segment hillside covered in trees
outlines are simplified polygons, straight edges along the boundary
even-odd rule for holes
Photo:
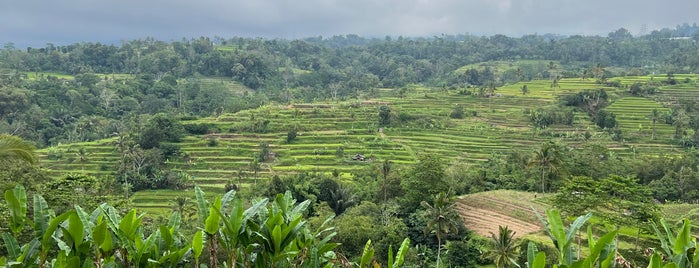
[[[407,267],[476,267],[491,264],[509,268],[514,262],[532,268],[536,252],[547,252],[544,262],[572,266],[575,260],[601,264],[609,256],[617,256],[642,266],[660,260],[642,256],[646,247],[662,248],[653,227],[685,223],[681,234],[665,232],[673,237],[687,234],[689,222],[680,220],[698,209],[688,204],[699,200],[699,32],[696,26],[663,29],[635,38],[625,28],[600,36],[435,36],[430,38],[385,37],[380,39],[353,35],[286,40],[256,38],[196,38],[169,42],[154,39],[124,41],[120,44],[81,43],[17,49],[10,42],[0,51],[0,189],[8,202],[0,206],[1,264],[44,267],[239,265],[244,267],[347,267],[394,263],[394,257]],[[476,225],[482,224],[473,211],[498,211],[513,221],[522,222],[522,230],[538,230],[535,211],[493,196],[501,191],[538,193],[525,196],[541,215],[546,209],[552,243],[544,232],[513,235],[511,229],[500,229],[488,239]],[[587,248],[568,237],[587,222],[593,227],[586,242],[589,248],[574,257],[573,248]],[[561,237],[563,223],[584,215]],[[613,246],[595,250],[594,239]],[[668,257],[689,256],[678,251],[662,253]],[[661,216],[673,221],[661,225]]]

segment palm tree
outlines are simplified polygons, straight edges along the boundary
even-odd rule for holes
[[[433,232],[436,234],[438,243],[437,266],[439,268],[441,251],[441,241],[442,237],[452,231],[458,234],[458,227],[461,219],[455,208],[455,204],[452,198],[447,194],[443,192],[439,192],[435,197],[432,205],[425,201],[420,202],[422,206],[425,210],[425,214],[428,218],[430,220],[424,230],[425,234]]]
[[[35,147],[26,141],[16,136],[4,134],[0,134],[0,162],[17,161],[21,161],[26,162],[30,164],[35,164],[37,161],[36,157],[34,154]]]
[[[195,205],[190,198],[182,196],[177,196],[175,199],[171,200],[171,211],[179,213],[183,222],[187,223],[189,219],[190,219],[195,215],[196,211]]]
[[[507,267],[511,265],[518,267],[520,266],[516,263],[516,259],[518,255],[516,245],[514,242],[514,236],[516,232],[512,231],[506,226],[499,226],[499,231],[497,235],[491,232],[490,233],[491,236],[490,239],[493,245],[492,249],[485,253],[485,257],[494,261],[495,265],[499,268],[503,268]]]
[[[559,82],[561,78],[560,76],[555,76],[552,81],[552,84],[550,85],[553,90],[552,93],[553,96],[556,96],[556,88],[559,87],[560,87]]]
[[[261,171],[262,167],[261,163],[258,159],[254,158],[248,165],[251,171],[253,171],[254,175],[254,184],[256,185],[257,180],[258,176],[257,176],[259,171]]]
[[[549,77],[554,77],[555,75],[556,69],[557,71],[557,66],[555,62],[551,61],[550,61],[547,66],[547,67],[549,71]]]
[[[385,203],[387,199],[387,180],[391,170],[392,161],[386,160],[381,164],[380,171],[383,178],[382,187],[382,189],[384,200]]]
[[[526,84],[521,87],[521,91],[523,96],[527,94],[528,92],[529,94],[529,90],[527,85]]]
[[[84,164],[88,162],[89,158],[92,154],[92,153],[87,152],[84,147],[80,147],[76,153],[75,154],[81,164],[81,168],[84,173]]]
[[[651,140],[653,140],[655,139],[656,131],[656,124],[657,122],[660,118],[660,113],[657,108],[655,110],[654,108],[649,116],[650,121],[651,119],[652,127],[652,133]]]
[[[557,172],[562,166],[561,156],[559,151],[557,145],[550,141],[545,143],[544,143],[540,149],[534,152],[534,156],[529,163],[529,166],[538,166],[541,170],[541,192],[544,193],[545,191],[545,177],[547,173],[550,174]]]
[[[603,83],[605,80],[605,71],[604,66],[603,68],[601,64],[597,64],[596,67],[594,67],[592,71],[596,79],[597,79],[597,83]]]
[[[330,197],[329,204],[331,208],[335,213],[337,215],[344,213],[347,209],[357,204],[357,198],[355,194],[353,194],[349,188],[344,187],[340,186],[336,191],[330,191]]]
[[[674,138],[677,139],[681,139],[684,135],[684,129],[687,124],[688,118],[686,114],[682,111],[680,111],[674,116],[674,120],[672,124],[674,127],[675,125],[675,134]]]

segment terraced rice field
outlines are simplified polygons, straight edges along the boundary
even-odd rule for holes
[[[663,106],[659,103],[649,99],[640,97],[625,97],[617,100],[605,109],[616,114],[616,119],[624,134],[625,140],[638,142],[651,139],[653,126],[650,116],[653,110],[657,109],[661,115],[670,111],[670,109]],[[664,143],[671,143],[674,135],[674,129],[671,125],[665,124],[663,119],[658,119],[655,125],[655,138],[657,142]]]
[[[541,135],[541,131],[532,129],[529,120],[529,112],[543,106],[554,105],[556,96],[601,87],[590,79],[569,78],[560,80],[560,87],[553,90],[547,80],[533,81],[500,87],[496,92],[502,95],[488,98],[461,95],[456,92],[414,86],[410,87],[404,98],[399,98],[396,89],[377,89],[375,98],[370,100],[283,105],[273,104],[251,110],[183,122],[187,124],[205,123],[215,126],[221,131],[206,135],[188,136],[179,144],[187,159],[171,159],[166,164],[171,171],[185,171],[192,176],[195,183],[208,191],[221,192],[228,181],[246,187],[276,175],[281,176],[303,172],[339,173],[345,178],[351,178],[351,173],[367,168],[374,161],[390,160],[397,164],[413,164],[419,154],[436,154],[449,163],[456,161],[476,163],[487,160],[489,156],[515,149],[528,152],[537,148],[546,140],[553,139],[576,146],[584,142],[583,133],[590,131],[595,138],[609,143],[610,148],[621,154],[666,152],[679,150],[671,140],[673,127],[660,123],[656,124],[657,139],[650,140],[651,124],[647,116],[653,108],[668,112],[667,103],[648,98],[626,97],[622,90],[607,89],[617,97],[608,109],[616,114],[625,138],[623,143],[612,142],[591,123],[586,114],[578,112],[573,126],[553,126],[546,131],[551,135]],[[113,140],[103,140],[95,142],[61,145],[40,151],[43,166],[54,176],[61,176],[67,173],[85,173],[99,177],[112,175],[119,158]],[[167,211],[178,191],[143,191],[135,194],[132,200],[137,207],[150,211]],[[660,96],[679,98],[699,98],[699,87],[682,84],[662,88]],[[275,157],[262,165],[256,176],[250,169],[250,162],[259,152],[260,144],[268,144]],[[378,131],[378,110],[380,105],[387,105],[392,109],[394,126]],[[239,130],[259,120],[268,120],[265,133],[252,133]],[[201,81],[215,87],[222,85],[231,90],[244,90],[224,79],[208,78]],[[466,116],[462,119],[452,119],[448,116],[456,104],[463,106]],[[625,85],[651,78],[646,77],[626,77],[618,79]],[[286,133],[293,128],[298,129],[298,136],[291,144],[286,143]],[[88,153],[87,161],[76,161],[76,151],[83,147]],[[354,154],[363,154],[373,160],[364,162],[352,160]],[[49,159],[49,150],[64,154],[60,159]],[[528,84],[531,93],[523,96],[520,89],[523,84]],[[413,116],[408,122],[399,123],[401,116]],[[218,140],[214,147],[207,144],[210,139]]]

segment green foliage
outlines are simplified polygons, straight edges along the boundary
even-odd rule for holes
[[[389,248],[388,255],[388,260],[386,264],[386,268],[397,268],[402,267],[405,260],[406,255],[408,251],[410,243],[410,239],[407,238],[403,240],[398,251],[394,257],[393,255],[392,244]],[[365,245],[360,259],[359,267],[364,268],[381,267],[378,261],[374,257],[375,253],[375,249],[371,244],[371,240],[368,240]]]
[[[200,214],[200,230],[190,239],[185,239],[180,232],[181,219],[179,213],[174,213],[167,224],[160,225],[148,235],[145,230],[142,216],[131,210],[122,216],[111,205],[103,204],[89,214],[78,206],[58,216],[54,215],[40,196],[34,198],[34,220],[29,222],[21,211],[26,205],[26,198],[15,198],[23,193],[22,186],[6,191],[8,207],[18,211],[14,224],[22,222],[30,225],[35,232],[29,242],[21,241],[9,233],[3,233],[2,238],[8,254],[0,260],[13,267],[43,267],[48,264],[54,267],[133,267],[181,267],[189,262],[199,265],[206,246],[209,258],[208,267],[232,264],[243,267],[330,267],[338,260],[334,250],[339,244],[331,242],[336,234],[333,227],[325,227],[333,218],[329,218],[316,230],[309,229],[303,216],[310,203],[309,199],[298,204],[289,193],[277,195],[271,203],[264,199],[254,201],[249,208],[245,209],[242,201],[233,190],[209,203],[200,187],[195,188]],[[409,239],[404,239],[395,257],[389,245],[387,267],[402,267],[409,248]],[[366,251],[372,253],[362,256],[362,267],[377,263],[373,258],[375,252],[368,242]]]
[[[34,154],[34,146],[20,138],[15,136],[4,134],[0,134],[0,162],[9,163],[16,161],[23,161],[32,164],[36,163],[36,157]]]
[[[444,181],[445,175],[442,159],[434,155],[420,155],[417,164],[410,169],[407,174],[403,174],[404,178],[401,182],[401,186],[405,193],[403,197],[403,207],[408,211],[412,211],[418,207],[421,202],[427,200],[431,197],[436,195],[440,192],[447,192],[449,185]]]
[[[584,216],[578,217],[567,229],[563,224],[559,211],[555,210],[546,210],[547,218],[545,221],[537,211],[537,215],[545,227],[545,230],[553,242],[556,247],[558,255],[559,264],[570,266],[574,262],[576,258],[573,245],[574,236],[582,226],[593,214],[589,213]]]
[[[594,268],[601,267],[608,268],[613,267],[616,250],[612,242],[618,231],[608,232],[597,240],[594,239],[590,226],[588,226],[588,239],[589,255],[584,258],[574,255],[573,240],[580,227],[591,217],[591,213],[579,217],[567,228],[564,227],[561,217],[558,211],[554,210],[546,210],[547,221],[537,213],[537,215],[544,225],[547,233],[556,247],[559,262],[557,267],[585,267]],[[537,248],[531,242],[527,254],[528,262],[527,267],[543,267],[545,262],[545,256],[541,252],[537,252]]]
[[[486,246],[487,241],[475,237],[471,237],[467,240],[468,236],[461,240],[451,240],[446,243],[446,248],[447,250],[444,258],[446,267],[474,267],[480,265],[491,264],[491,261],[484,258],[482,252]]]
[[[296,128],[293,128],[287,132],[286,141],[288,144],[293,142],[296,138],[298,133]]]
[[[542,193],[546,192],[546,186],[547,178],[551,178],[553,174],[556,175],[560,172],[563,165],[562,157],[563,157],[560,147],[556,144],[550,141],[542,144],[541,148],[535,151],[533,156],[530,160],[528,164],[531,167],[536,167],[540,170],[541,178],[540,176],[541,189],[540,187]]]
[[[486,253],[486,258],[492,259],[496,266],[499,268],[511,266],[515,266],[520,267],[516,259],[518,253],[517,250],[516,245],[514,242],[514,237],[515,233],[506,226],[499,226],[499,231],[497,235],[491,232],[491,242],[494,246]]]
[[[569,108],[551,108],[547,109],[539,108],[532,112],[530,116],[530,120],[535,127],[541,129],[548,127],[552,125],[557,124],[572,125],[574,121],[575,113],[573,109]]]
[[[157,114],[148,120],[145,128],[140,134],[138,142],[143,149],[148,149],[160,147],[161,142],[180,142],[184,134],[185,130],[179,121],[165,114]]]
[[[426,234],[434,232],[438,241],[437,267],[440,267],[441,243],[443,236],[452,232],[458,232],[458,227],[463,224],[459,215],[455,209],[455,203],[452,198],[442,191],[434,197],[432,204],[425,201],[421,201],[421,206],[425,209],[425,213],[429,221],[424,229],[424,233]]]
[[[603,129],[611,130],[617,127],[616,115],[614,113],[604,110],[599,110],[595,116],[594,121],[596,125]]]
[[[5,200],[7,203],[10,214],[10,229],[16,236],[21,232],[26,222],[27,204],[27,199],[26,192],[23,186],[19,185],[14,188],[15,189],[5,191]]]
[[[451,112],[449,116],[454,119],[461,119],[463,118],[465,113],[464,112],[462,105],[458,104],[456,105],[455,105]]]
[[[378,125],[382,127],[391,125],[391,118],[392,116],[391,111],[391,107],[387,106],[384,105],[379,107],[378,121]]]
[[[218,138],[214,137],[210,137],[208,138],[207,139],[207,146],[211,147],[215,147],[218,146],[219,143]]]
[[[607,91],[603,89],[599,89],[597,90],[588,90],[582,91],[572,95],[565,95],[561,97],[562,105],[577,107],[585,111],[592,116],[596,115],[598,112],[609,104]]]
[[[210,133],[210,130],[214,128],[211,124],[203,123],[198,123],[194,124],[183,124],[183,127],[185,131],[190,134],[195,135],[202,135]]]
[[[629,87],[629,91],[632,95],[637,96],[646,96],[655,94],[659,92],[659,90],[657,86],[653,85],[644,84],[637,82],[635,82]]]
[[[699,259],[696,255],[696,239],[691,234],[691,223],[688,219],[684,219],[679,231],[675,234],[665,220],[660,219],[660,229],[653,223],[653,227],[661,244],[662,253],[667,257],[668,262],[665,266],[661,266],[662,261],[658,252],[655,252],[651,258],[649,266],[654,268],[659,267],[666,267],[670,266],[681,267],[697,267],[699,264]]]

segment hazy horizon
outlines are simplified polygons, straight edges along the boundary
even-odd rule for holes
[[[695,11],[699,9],[699,1],[681,0],[671,1],[646,1],[641,4],[628,0],[615,1],[525,0],[438,0],[383,0],[379,1],[305,0],[298,1],[280,0],[238,1],[205,0],[196,2],[177,0],[170,1],[158,0],[144,2],[131,0],[99,2],[87,0],[47,1],[39,0],[18,1],[1,0],[5,2],[0,13],[0,43],[14,43],[17,47],[43,46],[49,42],[60,45],[78,42],[96,42],[117,44],[122,41],[149,37],[169,41],[201,37],[252,37],[294,39],[310,37],[354,34],[366,37],[401,36],[410,37],[427,37],[444,34],[451,35],[467,34],[478,35],[502,34],[515,37],[530,34],[585,35],[604,35],[620,28],[625,28],[635,35],[643,33],[644,25],[647,32],[672,27],[685,23],[693,24],[696,20]]]

